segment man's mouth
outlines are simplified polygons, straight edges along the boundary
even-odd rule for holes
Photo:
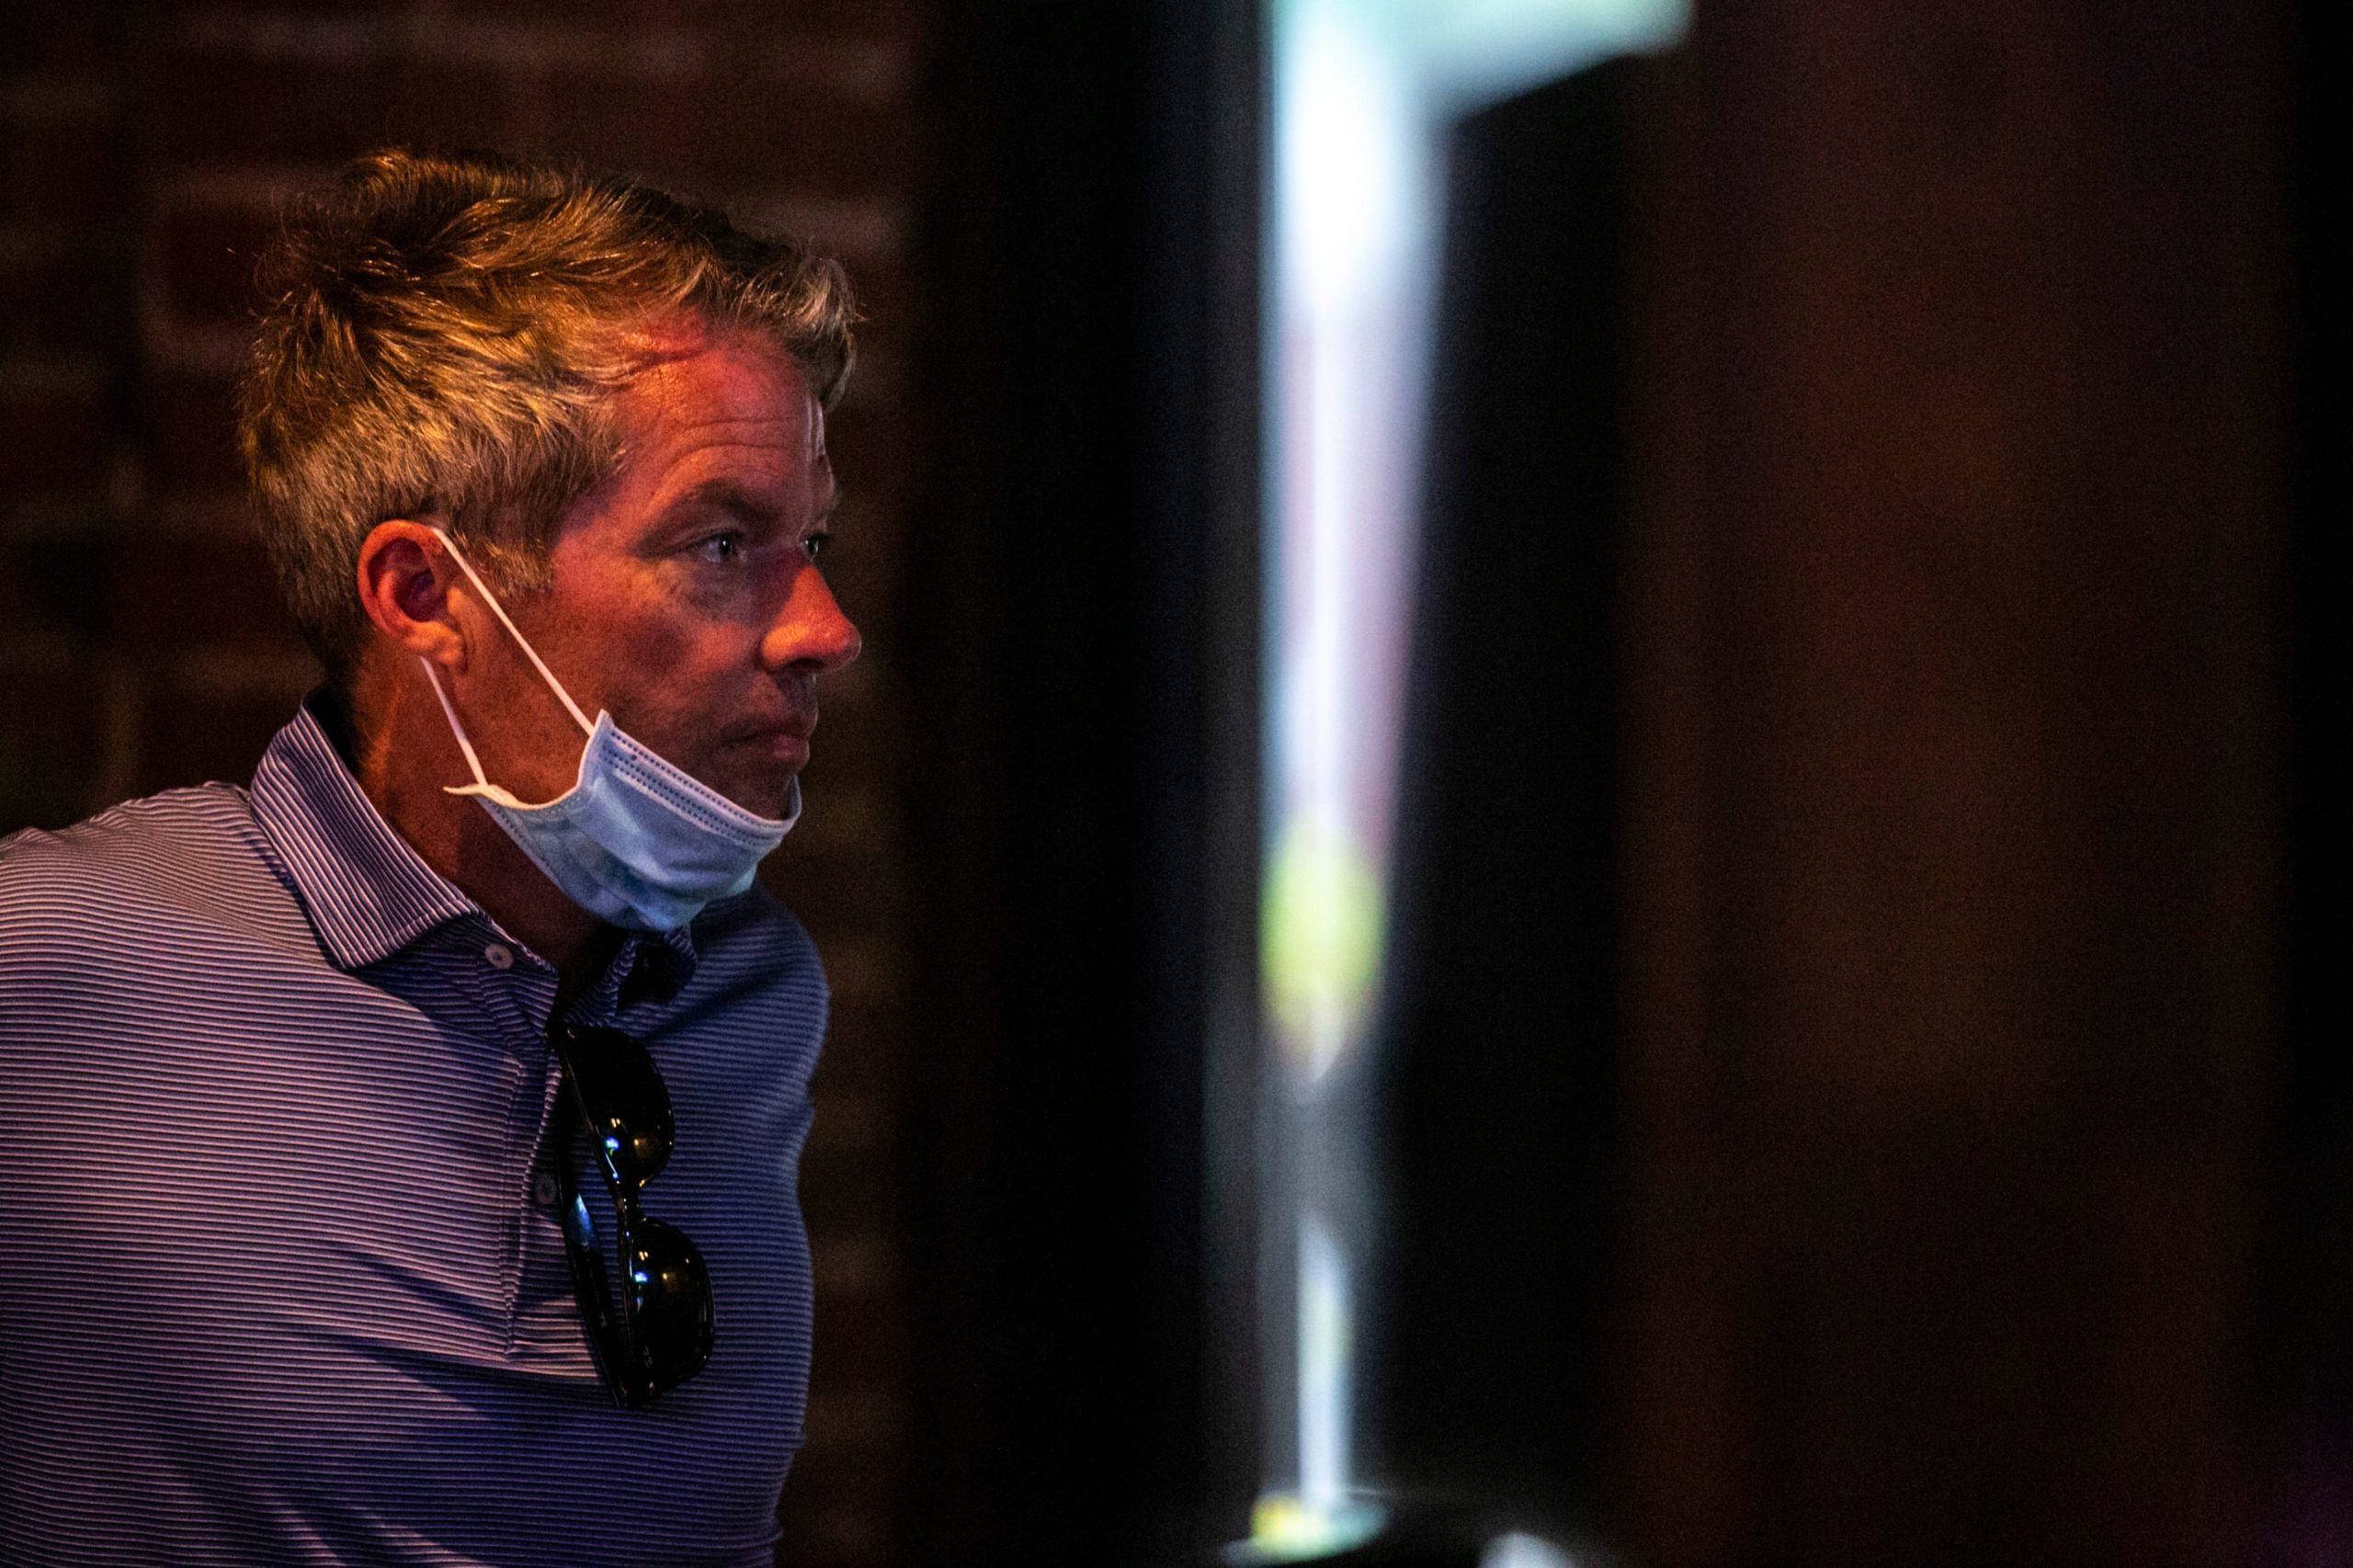
[[[776,762],[795,769],[806,764],[811,752],[810,736],[815,725],[814,714],[767,724],[751,726],[732,733],[727,738],[727,744],[755,751]]]

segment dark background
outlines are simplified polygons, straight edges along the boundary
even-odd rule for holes
[[[2353,1095],[2342,988],[2346,744],[2341,21],[2320,5],[1704,0],[1682,49],[1497,107],[1459,131],[1403,826],[1384,1130],[1394,1232],[1366,1328],[1371,1465],[1387,1482],[1495,1498],[1651,1563],[2329,1561],[2353,1559]],[[1256,1476],[1249,1129],[1257,573],[1255,370],[1259,45],[1247,4],[980,0],[96,3],[17,5],[0,22],[0,832],[203,778],[241,778],[312,677],[243,522],[226,409],[254,247],[276,202],[379,141],[512,144],[575,153],[692,187],[835,248],[867,293],[866,357],[830,432],[848,488],[835,582],[869,647],[829,698],[807,820],[769,870],[826,952],[837,1000],[806,1181],[821,1298],[810,1442],[783,1501],[788,1563],[1184,1562],[1239,1532]]]

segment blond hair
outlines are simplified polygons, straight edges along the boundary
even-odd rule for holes
[[[296,619],[335,680],[347,679],[369,631],[354,586],[358,547],[388,517],[437,516],[489,565],[500,586],[524,593],[544,585],[555,523],[564,508],[615,472],[622,444],[610,407],[613,392],[647,362],[641,329],[681,315],[715,330],[756,330],[783,347],[824,407],[836,399],[851,368],[852,297],[840,267],[789,242],[749,237],[714,209],[625,179],[501,154],[434,155],[386,149],[356,159],[334,187],[293,203],[261,262],[264,311],[239,394],[239,439],[269,557]]]

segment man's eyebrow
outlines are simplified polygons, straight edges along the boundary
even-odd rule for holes
[[[769,502],[756,495],[735,481],[728,479],[713,479],[701,482],[680,493],[666,510],[706,506],[728,512],[745,521],[764,521],[773,518],[779,508]]]
[[[681,510],[696,507],[709,507],[727,512],[740,519],[754,523],[774,521],[781,508],[730,479],[705,480],[680,493],[665,510]],[[822,526],[831,519],[842,503],[845,489],[836,480],[824,501],[813,516],[812,526]]]

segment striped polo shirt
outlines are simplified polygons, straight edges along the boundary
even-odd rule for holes
[[[134,801],[60,833],[25,832],[0,842],[0,1564],[767,1564],[780,1487],[801,1436],[811,1343],[812,1277],[795,1176],[828,996],[802,928],[763,890],[713,903],[685,932],[629,938],[569,1017],[624,1029],[646,1044],[674,1100],[677,1145],[642,1206],[688,1233],[710,1266],[716,1343],[707,1369],[642,1410],[617,1409],[594,1372],[571,1286],[549,1150],[568,1148],[547,1031],[558,975],[428,866],[373,809],[307,705],[270,744],[249,790],[218,783]]]

